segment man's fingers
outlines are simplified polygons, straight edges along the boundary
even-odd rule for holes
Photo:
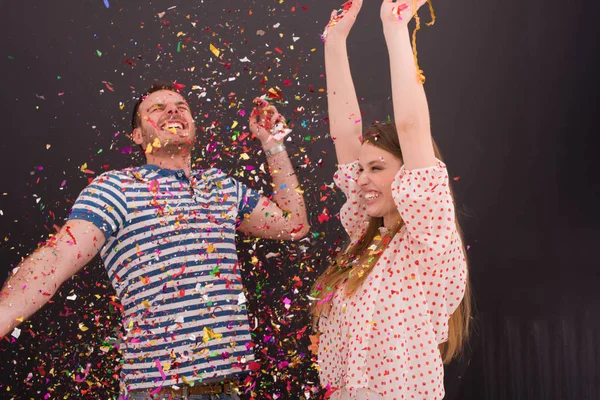
[[[281,114],[277,113],[276,113],[270,118],[270,122],[272,126],[280,122],[281,122],[285,123],[285,119]]]

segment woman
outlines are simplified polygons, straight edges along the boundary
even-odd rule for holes
[[[315,303],[311,312],[318,321],[320,336],[318,350],[321,382],[332,399],[442,399],[444,395],[442,365],[457,356],[468,335],[470,312],[466,261],[446,169],[432,140],[427,102],[413,55],[407,25],[415,9],[425,3],[409,0],[405,3],[384,0],[381,6],[381,17],[389,54],[392,82],[394,123],[375,124],[361,134],[360,112],[347,58],[346,39],[361,7],[362,0],[345,3],[340,12],[334,12],[324,35],[330,128],[335,144],[339,167],[334,179],[348,199],[341,211],[341,220],[350,237],[350,244],[316,282],[314,287]]]

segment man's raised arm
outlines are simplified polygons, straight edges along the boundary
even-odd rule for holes
[[[48,302],[64,281],[68,279],[91,260],[98,252],[105,242],[105,236],[103,232],[90,222],[82,220],[69,220],[57,235],[19,264],[17,272],[8,279],[0,293],[0,337],[4,337],[15,327],[33,314]]]

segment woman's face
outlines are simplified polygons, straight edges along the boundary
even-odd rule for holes
[[[396,156],[367,142],[361,146],[359,158],[360,174],[357,182],[366,200],[367,214],[372,217],[384,217],[384,226],[391,228],[394,224],[400,220],[400,216],[392,196],[391,187],[395,177],[403,164],[401,160]]]

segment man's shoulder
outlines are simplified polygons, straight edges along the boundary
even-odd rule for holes
[[[193,170],[193,175],[200,183],[205,182],[207,183],[212,182],[220,182],[232,179],[224,171],[218,168],[207,168],[205,169],[197,169]]]
[[[123,169],[117,170],[117,169],[104,172],[95,178],[92,183],[99,184],[105,183],[109,183],[121,185],[125,185],[133,182],[137,179],[142,179],[143,167],[129,167]]]

